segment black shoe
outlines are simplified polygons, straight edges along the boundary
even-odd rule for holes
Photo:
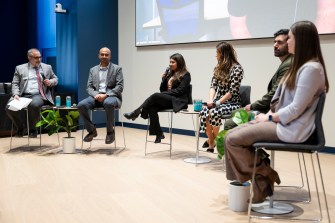
[[[35,130],[30,130],[29,133],[29,138],[37,138],[37,131]]]
[[[23,129],[19,129],[15,135],[17,137],[23,137],[24,136],[24,132]]]
[[[209,146],[207,139],[202,146],[202,148],[208,148]]]
[[[107,133],[105,141],[105,144],[110,144],[114,142],[115,140],[115,133],[113,132],[111,133]]]
[[[94,139],[93,138],[97,136],[97,132],[95,128],[93,131],[88,133],[84,138],[83,140],[86,142],[90,142]]]
[[[209,148],[205,151],[212,153],[214,153],[214,148]]]
[[[163,133],[162,133],[158,135],[157,135],[155,140],[154,143],[160,143],[162,138],[163,140],[165,137]]]
[[[139,115],[140,115],[141,111],[140,109],[137,109],[129,113],[125,113],[123,114],[125,118],[129,119],[130,121],[130,119],[134,121]]]

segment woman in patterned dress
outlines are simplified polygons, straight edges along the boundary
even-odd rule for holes
[[[214,152],[214,140],[218,133],[220,128],[222,116],[229,114],[234,110],[240,108],[240,100],[239,90],[241,82],[243,78],[243,69],[237,60],[236,53],[232,45],[226,42],[220,42],[216,47],[216,55],[218,62],[214,70],[209,93],[209,99],[207,103],[207,106],[203,107],[200,113],[200,132],[206,132],[208,139],[204,144],[204,148],[207,144],[208,146],[207,152]]]

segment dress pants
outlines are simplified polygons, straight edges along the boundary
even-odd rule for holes
[[[107,97],[103,102],[99,102],[96,100],[91,96],[90,96],[80,101],[77,107],[80,114],[84,121],[85,127],[86,128],[88,132],[92,132],[95,128],[95,126],[90,118],[89,111],[90,110],[92,110],[97,107],[102,107],[105,109],[107,120],[106,126],[107,130],[107,133],[113,133],[114,131],[113,125],[114,123],[114,110],[115,108],[119,108],[121,105],[116,97],[110,96],[112,97]]]
[[[163,133],[161,129],[159,119],[158,112],[165,109],[172,109],[173,107],[173,102],[176,98],[173,96],[167,94],[161,93],[155,93],[150,96],[150,97],[146,99],[142,105],[141,117],[145,119],[150,118],[149,133],[151,135],[159,135]]]
[[[251,179],[252,177],[254,159],[255,155],[255,151],[252,144],[258,141],[263,141],[276,142],[280,141],[277,135],[276,130],[276,123],[272,122],[260,122],[262,123],[248,124],[250,123],[243,124],[233,129],[229,130],[225,138],[225,150],[226,176],[228,180],[236,180],[240,182],[244,182]],[[275,172],[272,168],[261,161],[260,153],[258,155],[257,160],[256,173],[261,175],[267,179],[271,179]]]

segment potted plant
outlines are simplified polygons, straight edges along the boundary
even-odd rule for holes
[[[232,121],[237,125],[243,124],[248,122],[250,118],[249,115],[249,113],[243,109],[238,109],[232,113]],[[226,135],[229,130],[230,129],[225,129],[221,131],[220,131],[215,139],[218,153],[218,159],[222,159],[224,155],[224,140]],[[254,113],[250,112],[250,115]]]
[[[49,128],[48,134],[49,136],[55,133],[58,133],[61,129],[66,131],[68,136],[67,137],[63,137],[63,152],[66,153],[74,153],[75,149],[75,138],[71,136],[71,131],[77,127],[78,127],[79,113],[77,110],[67,110],[67,114],[62,114],[59,109],[53,110],[48,109],[41,112],[41,119],[36,125],[36,127],[39,127],[44,126]]]

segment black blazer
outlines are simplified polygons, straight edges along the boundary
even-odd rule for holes
[[[181,81],[175,80],[173,83],[171,91],[167,91],[168,78],[162,78],[162,81],[160,87],[160,92],[164,94],[168,94],[169,95],[174,96],[173,102],[173,111],[175,112],[179,112],[179,111],[188,107],[188,97],[190,88],[191,76],[189,72],[187,72],[184,76]]]

